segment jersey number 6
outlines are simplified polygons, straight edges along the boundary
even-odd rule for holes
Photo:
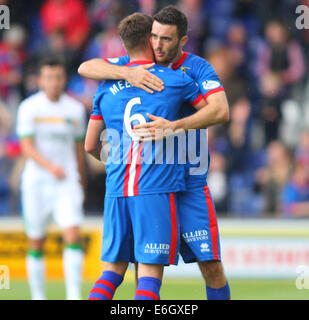
[[[141,104],[141,99],[140,97],[137,97],[133,98],[127,103],[124,114],[124,122],[126,130],[130,137],[134,140],[139,140],[139,136],[138,138],[133,132],[132,129],[137,123],[141,124],[146,123],[146,119],[145,118],[142,114],[138,113],[134,114],[131,117],[131,111],[134,105],[139,104]]]

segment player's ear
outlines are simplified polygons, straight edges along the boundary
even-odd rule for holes
[[[183,47],[187,42],[189,38],[186,34],[185,36],[182,37],[180,41],[180,46]]]
[[[150,47],[153,48],[152,43],[152,38],[150,34],[149,41]]]

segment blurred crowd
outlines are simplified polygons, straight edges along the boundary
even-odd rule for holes
[[[0,216],[20,212],[19,195],[19,178],[23,163],[15,130],[16,111],[21,100],[37,91],[36,64],[43,56],[53,54],[66,60],[69,78],[67,91],[85,104],[89,113],[97,83],[80,77],[76,71],[80,63],[88,59],[99,57],[114,57],[126,54],[117,33],[117,25],[122,18],[136,10],[152,15],[167,4],[175,4],[187,15],[189,22],[189,41],[184,50],[203,56],[212,64],[225,88],[230,106],[230,121],[227,125],[210,127],[208,137],[211,154],[211,166],[208,180],[219,214],[230,216],[309,216],[309,76],[308,64],[309,58],[309,30],[298,30],[295,25],[297,5],[303,4],[309,6],[309,0],[283,0],[279,2],[274,0],[129,0],[32,0],[24,1],[0,0],[0,4],[8,5],[10,9],[10,30],[0,30]],[[88,212],[102,210],[105,171],[100,164],[88,159],[88,188],[85,206]]]

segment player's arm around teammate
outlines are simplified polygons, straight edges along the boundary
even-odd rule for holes
[[[176,134],[180,131],[187,131],[191,129],[198,129],[207,128],[212,125],[225,123],[229,121],[229,108],[225,93],[226,92],[218,92],[209,96],[206,100],[202,100],[199,104],[195,106],[198,111],[192,115],[178,120],[172,121],[150,114],[146,115],[153,121],[137,125],[134,127],[134,131],[137,136],[140,136],[142,141],[155,140],[174,133]]]
[[[78,71],[79,74],[84,77],[87,78],[100,81],[101,80],[108,79],[112,80],[123,79],[127,81],[132,85],[139,88],[143,89],[147,92],[152,93],[155,91],[161,91],[165,88],[162,80],[147,70],[152,67],[155,63],[144,65],[138,66],[131,68],[124,66],[113,65],[101,59],[96,58],[84,62],[79,66]]]

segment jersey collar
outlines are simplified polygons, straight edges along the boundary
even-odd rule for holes
[[[134,60],[136,61],[132,61],[125,65],[127,66],[138,65],[142,65],[154,63],[154,61],[144,60]]]
[[[187,57],[189,53],[187,52],[183,52],[181,58],[176,62],[172,64],[171,68],[174,70],[175,70],[180,66],[181,66]]]

